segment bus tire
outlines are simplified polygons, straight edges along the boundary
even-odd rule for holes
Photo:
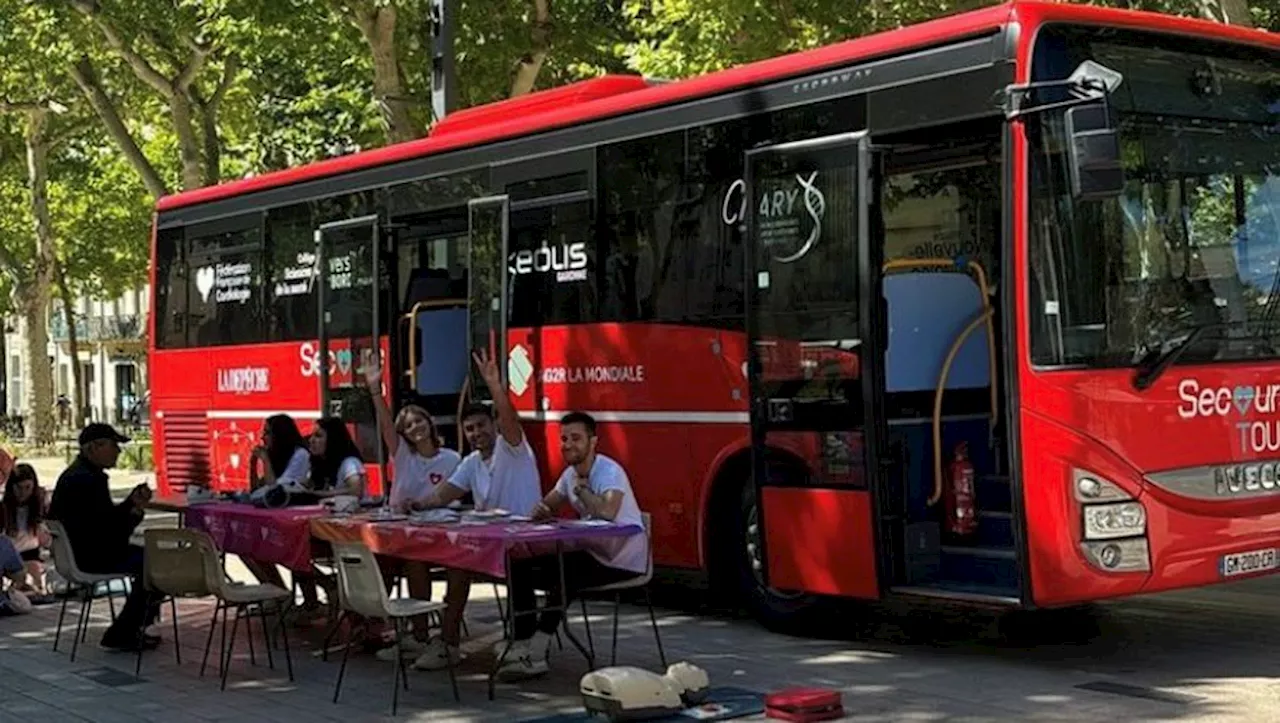
[[[761,576],[764,564],[762,544],[763,530],[759,523],[759,507],[757,503],[755,486],[748,477],[740,486],[732,516],[734,534],[731,538],[734,542],[733,567],[739,600],[744,601],[750,614],[769,630],[780,632],[800,632],[802,621],[811,621],[813,612],[821,600],[813,595],[775,590],[765,585]]]

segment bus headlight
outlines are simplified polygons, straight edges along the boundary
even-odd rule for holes
[[[1144,535],[1146,519],[1145,508],[1137,501],[1106,504],[1083,505],[1084,529],[1084,539],[1089,540],[1106,540]]]

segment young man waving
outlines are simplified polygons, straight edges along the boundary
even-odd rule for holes
[[[561,448],[566,467],[555,487],[533,508],[534,519],[550,519],[567,501],[581,518],[611,521],[619,525],[642,527],[643,518],[626,472],[618,462],[597,452],[596,421],[588,414],[573,411],[561,420]],[[565,553],[565,585],[570,599],[580,590],[627,580],[645,573],[649,558],[649,546],[646,534],[637,534],[625,538],[592,544],[591,549]],[[548,670],[546,659],[549,642],[563,619],[561,610],[544,611],[536,620],[530,615],[515,617],[513,645],[500,672],[514,676],[540,675]],[[512,610],[533,610],[536,588],[547,590],[547,607],[565,607],[570,600],[561,600],[558,562],[554,556],[519,561],[512,573]]]

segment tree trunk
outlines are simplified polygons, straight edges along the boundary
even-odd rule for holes
[[[512,79],[509,96],[515,97],[529,93],[534,89],[539,72],[550,50],[552,30],[550,0],[534,0],[535,13],[531,23],[531,48],[516,64]]]
[[[205,176],[201,155],[201,145],[196,129],[192,102],[182,91],[176,90],[169,99],[169,103],[176,136],[178,141],[181,167],[182,190],[190,190],[203,187]]]
[[[55,268],[56,279],[60,297],[61,297],[64,320],[68,330],[68,340],[69,354],[72,360],[71,366],[73,381],[73,388],[71,396],[73,405],[71,410],[70,419],[72,429],[80,429],[84,423],[83,411],[85,407],[86,392],[81,365],[79,361],[79,342],[74,305],[75,300],[72,294],[67,280],[64,266],[59,262]]]
[[[48,110],[34,110],[27,113],[25,136],[27,167],[36,245],[30,277],[19,285],[18,302],[28,344],[26,352],[27,382],[25,391],[28,422],[24,425],[28,441],[38,445],[46,445],[54,442],[55,430],[53,411],[53,373],[48,358],[48,333],[47,316],[50,305],[54,266],[53,237],[48,195],[48,158],[49,144],[46,134],[48,119]]]
[[[412,114],[412,100],[406,95],[396,43],[397,14],[394,5],[375,7],[365,5],[354,7],[352,21],[360,31],[370,49],[373,66],[373,93],[382,113],[388,143],[396,143],[421,138],[425,133]]]

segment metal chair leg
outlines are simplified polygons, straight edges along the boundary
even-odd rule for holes
[[[288,640],[285,619],[286,605],[283,602],[279,603],[278,617],[280,628],[281,640],[284,650],[288,674],[290,682],[294,682],[294,676],[291,658],[291,654]]]
[[[218,618],[223,606],[221,600],[216,603],[208,634],[199,675],[203,678],[207,665],[207,661],[215,631],[218,625]]]
[[[247,608],[244,617],[246,624],[246,634],[249,651],[250,662],[251,666],[256,666],[256,662],[255,647],[253,641],[252,617],[251,608]]]
[[[114,595],[111,587],[111,583],[107,581],[104,586],[113,625],[117,616],[116,608],[114,602]]]
[[[400,618],[392,618],[392,623],[395,634],[395,647],[397,663],[393,668],[393,683],[392,716],[396,715],[398,711],[398,697],[402,678],[405,690],[408,689],[407,672],[405,668],[404,657],[401,653],[403,623]]]
[[[221,690],[225,692],[231,662],[233,654],[238,623],[244,610],[244,607],[236,607],[236,615],[233,620],[231,632],[226,652],[225,661],[222,669]],[[224,627],[225,625],[225,612],[224,614]]]
[[[92,612],[92,606],[95,599],[95,589],[91,588],[89,593],[86,598],[86,602],[88,609],[85,615],[83,623],[79,634],[81,642],[87,641],[87,633]]]
[[[334,690],[333,701],[335,704],[338,702],[343,679],[351,645],[351,639],[353,636],[353,631],[349,631],[345,637],[345,644],[343,647],[343,655]],[[346,618],[345,610],[339,620],[339,626],[342,620]]]
[[[268,661],[268,666],[270,670],[274,670],[274,665],[271,641],[270,625],[267,619],[265,603],[259,603],[257,609],[261,624],[261,628]]]
[[[343,622],[346,618],[346,613],[344,612],[338,615],[323,639],[321,649],[323,662],[327,662],[327,657],[330,644],[339,631]]]
[[[501,621],[502,621],[504,637],[509,639],[511,635],[507,611],[504,609],[503,602],[498,585],[494,582],[493,587],[495,599]]]
[[[69,587],[64,593],[55,634],[55,639],[52,651],[57,652],[58,647],[66,613],[67,606],[71,596],[72,591]]]
[[[91,597],[92,591],[90,587],[82,597],[80,611],[76,628],[74,632],[73,644],[70,659],[73,663],[76,659],[79,644],[85,635],[85,630],[87,627],[88,617],[91,607]]]
[[[662,644],[659,629],[657,625],[655,612],[652,603],[648,586],[644,586],[644,591],[646,604],[648,608],[655,639],[659,654],[661,665],[665,671],[667,664],[665,654]]]
[[[181,657],[179,635],[178,619],[176,603],[176,599],[170,596],[171,617],[174,639],[174,645],[176,664],[181,665]]]

